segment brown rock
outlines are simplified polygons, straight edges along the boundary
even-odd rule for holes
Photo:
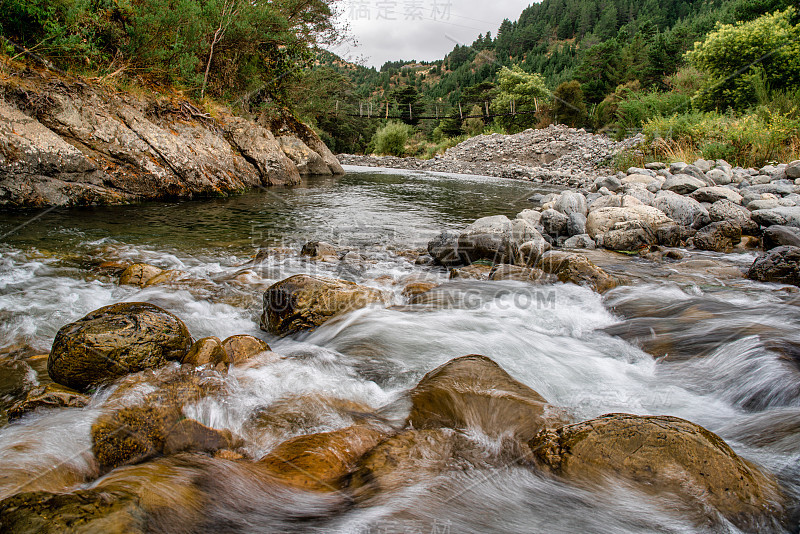
[[[119,285],[135,285],[140,287],[144,287],[148,281],[164,272],[162,269],[146,264],[138,263],[132,265],[124,270],[120,277]]]
[[[176,281],[187,278],[188,273],[178,270],[173,270],[165,270],[148,279],[143,285],[143,287],[150,287]]]
[[[244,334],[231,336],[225,339],[222,343],[222,347],[227,357],[227,361],[234,364],[240,364],[260,353],[271,351],[271,349],[267,343],[253,336]]]
[[[219,363],[231,363],[223,347],[222,342],[216,337],[206,337],[196,341],[181,361],[184,364],[188,364],[196,367],[208,364],[216,365]]]
[[[404,297],[411,298],[426,292],[432,289],[438,285],[432,282],[422,281],[416,280],[418,281],[412,281],[406,284],[402,289],[401,293]]]
[[[452,428],[457,429],[477,429],[492,437],[511,434],[526,440],[530,439],[542,428],[546,420],[544,412],[548,402],[535,391],[514,379],[492,360],[481,355],[470,355],[454,359],[426,374],[410,394],[412,406],[407,422],[416,429]]]
[[[8,415],[9,419],[15,419],[21,417],[27,413],[41,409],[65,408],[68,407],[80,408],[86,406],[92,398],[86,395],[57,384],[49,384],[44,386],[40,386],[30,391],[25,399],[14,404],[8,411]]]
[[[536,266],[546,273],[555,274],[560,282],[573,283],[579,285],[586,285],[598,292],[602,293],[617,286],[616,281],[599,267],[580,254],[551,251],[544,254]]]
[[[318,241],[312,241],[307,243],[302,247],[301,254],[305,256],[309,256],[314,259],[331,260],[338,260],[338,254],[334,246],[326,242]]]
[[[466,279],[487,280],[493,266],[481,263],[472,263],[472,264],[462,267],[451,269],[449,277],[451,279]]]
[[[192,345],[191,337],[186,327],[178,317],[154,305],[146,303],[120,303],[101,308],[87,315],[80,320],[62,327],[57,334],[48,361],[48,372],[54,381],[80,391],[144,369],[161,366],[170,360],[181,360]]]
[[[296,435],[304,429],[348,425],[364,422],[374,414],[373,409],[364,404],[346,399],[313,394],[313,395],[292,396],[280,399],[265,407],[255,410],[244,426],[244,432],[256,442],[265,441],[265,434],[274,435]]]
[[[336,316],[370,304],[384,301],[383,296],[380,291],[347,281],[307,275],[296,275],[272,285],[265,291],[263,299],[263,313],[261,319],[261,328],[275,335],[282,336],[315,328]]]
[[[301,436],[289,440],[279,445],[258,463],[265,468],[275,477],[292,486],[310,491],[338,491],[342,485],[342,479],[354,469],[357,460],[366,452],[374,447],[384,436],[378,431],[366,426],[352,426],[341,430]]]
[[[523,267],[509,264],[503,264],[499,265],[495,265],[489,275],[489,280],[497,281],[504,280],[510,280],[530,282],[543,282],[547,279],[547,275],[540,269]]]
[[[616,476],[639,485],[644,491],[658,493],[666,491],[676,494],[700,506],[711,505],[741,529],[752,530],[760,519],[781,514],[782,497],[774,479],[740,457],[719,437],[700,426],[678,418],[662,416],[638,416],[626,414],[609,414],[602,417],[552,430],[542,430],[529,444],[540,463],[560,476],[575,480],[601,481],[607,476]]]

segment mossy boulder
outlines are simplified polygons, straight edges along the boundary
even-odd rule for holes
[[[524,440],[531,439],[546,423],[545,410],[548,402],[535,391],[514,379],[494,361],[482,355],[469,355],[451,360],[425,375],[410,393],[412,407],[407,422],[415,429],[451,428],[456,429],[477,429],[490,436],[514,435]]]
[[[619,477],[640,487],[643,491],[657,493],[670,492],[702,507],[710,505],[738,527],[748,531],[755,529],[762,518],[780,516],[782,496],[774,479],[738,456],[720,437],[700,426],[679,418],[663,416],[641,416],[625,414],[609,414],[598,418],[556,429],[544,429],[528,443],[542,466],[567,479],[600,482],[610,476]]]
[[[146,303],[121,303],[104,307],[92,312],[76,322],[65,325],[57,333],[48,360],[48,373],[55,382],[82,392],[90,388],[142,370],[161,366],[171,360],[181,360],[192,345],[192,339],[184,323],[176,316],[154,305]]]
[[[385,299],[380,291],[347,281],[308,275],[296,275],[270,286],[265,292],[263,298],[263,312],[261,320],[261,328],[277,336],[284,336],[306,330],[312,330],[338,315],[381,301]]]

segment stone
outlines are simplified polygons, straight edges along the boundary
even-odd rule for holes
[[[26,398],[16,403],[7,410],[9,420],[17,419],[29,413],[43,409],[70,408],[82,408],[89,404],[91,397],[76,391],[57,384],[49,384],[37,387],[28,392]]]
[[[511,221],[504,215],[485,217],[477,220],[470,225],[460,234],[458,242],[458,253],[462,263],[467,265],[475,261],[483,259],[495,262],[503,262],[512,258],[514,254],[510,240],[512,229]],[[517,219],[523,223],[524,221]]]
[[[563,192],[555,203],[554,208],[557,211],[569,217],[572,213],[578,213],[586,216],[588,213],[588,209],[586,199],[583,194],[567,191]]]
[[[300,175],[328,175],[333,174],[322,156],[310,148],[300,139],[294,135],[280,135],[277,139],[284,154],[295,164]]]
[[[596,245],[595,241],[587,234],[583,234],[575,235],[571,237],[564,242],[564,248],[583,249],[595,249]]]
[[[492,267],[488,279],[494,281],[507,280],[511,280],[529,282],[537,282],[541,280],[546,276],[544,272],[538,269],[506,264],[499,264]]]
[[[691,193],[692,198],[700,202],[714,203],[720,200],[727,200],[740,205],[742,201],[742,195],[730,188],[718,186],[712,187],[702,187]]]
[[[120,277],[119,283],[122,285],[135,285],[143,288],[149,280],[155,277],[163,272],[163,270],[157,267],[142,263],[138,263],[132,265],[124,270]]]
[[[197,367],[208,364],[215,366],[220,363],[226,364],[231,363],[222,346],[221,340],[216,337],[206,337],[198,340],[193,344],[180,363],[191,365]]]
[[[728,200],[720,200],[711,205],[708,211],[709,217],[713,223],[724,220],[731,220],[741,228],[743,234],[750,235],[754,235],[758,234],[760,227],[751,217],[751,212],[745,207],[735,204]]]
[[[177,270],[165,270],[148,279],[144,285],[144,287],[150,287],[158,285],[168,284],[170,282],[174,282],[185,281],[189,279],[189,274],[183,271]]]
[[[299,436],[282,443],[276,447],[266,456],[258,462],[258,466],[284,483],[293,487],[309,491],[335,492],[341,490],[345,481],[345,476],[355,469],[358,461],[363,455],[373,448],[385,437],[380,431],[364,425],[357,425],[340,430],[329,432]]]
[[[504,434],[511,434],[523,440],[531,439],[545,423],[544,411],[548,402],[534,390],[515,380],[494,361],[482,355],[468,355],[451,360],[426,374],[410,393],[412,407],[406,423],[416,430],[443,428],[478,430],[491,437],[497,438]]]
[[[536,266],[545,272],[556,276],[560,282],[586,285],[596,291],[602,293],[616,286],[616,281],[604,271],[580,254],[551,251],[543,255]]]
[[[598,418],[556,429],[544,429],[529,444],[534,455],[543,467],[568,480],[604,483],[612,476],[656,495],[666,491],[675,494],[701,510],[710,505],[740,528],[750,532],[762,520],[782,514],[783,497],[774,478],[738,456],[721,438],[698,425],[675,417],[610,414]]]
[[[176,316],[154,305],[146,303],[121,303],[100,308],[77,321],[64,326],[57,332],[48,360],[48,373],[55,382],[80,391],[109,382],[131,373],[161,366],[172,360],[181,360],[191,347],[192,339],[184,323]]]
[[[752,265],[747,273],[747,277],[753,280],[764,282],[771,282],[788,284],[800,286],[800,247],[783,245],[772,249],[757,258]]]
[[[699,159],[692,164],[703,173],[707,173],[713,168],[714,162],[703,159]]]
[[[461,259],[458,253],[458,244],[460,233],[451,231],[444,231],[428,243],[427,248],[428,252],[437,264],[447,267],[461,264]]]
[[[616,192],[622,189],[622,184],[621,180],[613,176],[608,176],[599,178],[594,182],[593,187],[594,189],[599,191],[600,189],[605,188],[609,191]]]
[[[777,207],[772,209],[758,210],[752,212],[751,216],[753,220],[762,226],[770,226],[774,225],[789,226],[800,228],[800,207]]]
[[[234,365],[241,364],[259,354],[272,351],[270,346],[262,340],[250,335],[242,334],[228,337],[220,344],[226,355],[226,360]]]
[[[774,225],[764,229],[763,234],[763,246],[764,250],[770,250],[780,246],[789,246],[800,247],[800,228],[778,225]]]
[[[654,229],[661,225],[673,223],[662,211],[654,207],[639,205],[640,206],[620,207],[612,207],[602,208],[591,211],[587,219],[586,229],[588,234],[593,238],[614,228],[617,223],[629,221],[640,221],[653,227]]]
[[[567,224],[567,233],[569,236],[573,236],[587,233],[586,232],[586,223],[587,219],[585,215],[581,213],[571,213],[569,217]]]
[[[742,233],[741,228],[734,221],[728,220],[722,220],[724,221],[714,222],[698,230],[693,239],[693,246],[699,249],[720,252],[724,252],[728,251],[741,242]]]
[[[494,265],[481,263],[476,263],[467,266],[453,269],[450,270],[449,279],[453,280],[457,279],[466,280],[488,280],[489,273],[490,273]]]
[[[552,209],[548,209],[542,212],[541,223],[545,233],[551,236],[556,237],[566,235],[568,226],[569,217],[560,212]]]
[[[539,225],[541,220],[541,212],[536,210],[525,209],[516,215],[516,219],[521,219],[526,221],[530,224],[535,227]]]
[[[522,265],[531,266],[535,265],[541,256],[546,252],[552,248],[551,244],[546,241],[543,236],[539,238],[522,244],[519,249],[519,263]]]
[[[786,176],[791,179],[796,179],[800,178],[800,160],[795,160],[788,164],[785,170]]]
[[[707,186],[706,182],[693,176],[686,174],[677,174],[667,179],[662,185],[661,189],[675,192],[682,195],[689,194],[698,189]]]
[[[660,226],[656,231],[656,238],[658,245],[670,247],[677,247],[684,246],[688,240],[694,236],[697,231],[693,228],[676,224]]]
[[[277,336],[284,336],[306,330],[313,330],[336,316],[371,304],[384,302],[384,296],[380,291],[347,281],[308,275],[295,275],[272,285],[265,292],[263,298],[263,312],[261,318],[261,329]]]
[[[705,207],[701,205],[698,201],[690,197],[686,197],[670,191],[660,191],[651,205],[660,210],[677,224],[683,226],[688,226],[698,228],[710,222],[709,214]]]
[[[717,186],[723,186],[732,183],[733,181],[731,174],[720,168],[715,168],[706,173],[706,177],[713,181]]]
[[[301,255],[313,257],[313,259],[338,260],[338,254],[334,246],[329,243],[322,241],[312,241],[305,244],[302,248]]]
[[[687,175],[698,179],[705,182],[706,180],[705,173],[699,168],[695,165],[686,165],[677,173],[673,172],[670,167],[670,172],[675,175],[680,174]]]
[[[432,289],[438,285],[434,282],[422,280],[412,280],[405,284],[401,292],[401,295],[410,299],[415,297]]]
[[[624,193],[626,197],[632,197],[637,199],[644,205],[651,205],[655,198],[655,194],[639,184],[631,184],[624,187]]]
[[[628,221],[616,224],[614,229],[602,234],[602,239],[603,247],[610,250],[623,251],[629,252],[638,251],[644,248],[657,243],[657,235],[654,228],[640,221]]]

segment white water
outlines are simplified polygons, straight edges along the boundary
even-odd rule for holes
[[[380,244],[359,248],[368,260],[357,272],[359,282],[395,292],[395,308],[365,308],[328,323],[311,333],[279,340],[259,331],[260,295],[270,283],[301,272],[342,275],[341,265],[316,263],[290,255],[273,254],[258,268],[251,267],[246,249],[219,245],[195,248],[99,236],[73,230],[73,248],[80,254],[135,260],[184,271],[205,283],[142,289],[118,286],[113,278],[96,274],[62,253],[45,253],[27,243],[0,245],[0,346],[27,345],[35,352],[46,353],[58,328],[102,306],[121,301],[148,301],[181,316],[194,338],[246,333],[263,337],[284,359],[276,363],[233,370],[227,379],[232,394],[223,400],[207,400],[187,409],[187,415],[218,429],[227,428],[245,438],[247,450],[257,458],[293,435],[343,428],[353,423],[352,417],[332,410],[318,415],[310,426],[257,432],[250,423],[255,413],[287,397],[317,395],[364,403],[391,421],[403,419],[403,394],[429,370],[455,357],[478,352],[493,359],[513,376],[579,421],[612,412],[677,416],[697,423],[721,435],[740,455],[776,473],[793,502],[797,502],[800,449],[800,381],[798,361],[769,345],[797,346],[800,317],[797,299],[770,286],[746,283],[739,286],[678,284],[655,280],[617,289],[603,296],[573,285],[532,286],[514,282],[462,282],[445,285],[442,301],[450,306],[408,306],[394,282],[416,272],[447,282],[444,270],[423,268]],[[691,532],[698,525],[670,497],[658,500],[625,487],[578,489],[512,465],[498,470],[466,470],[412,486],[387,501],[307,524],[308,530],[351,532],[648,532]],[[26,484],[35,489],[56,470],[89,481],[97,475],[91,457],[89,431],[103,398],[99,396],[88,409],[39,413],[0,429],[0,494],[8,495]],[[317,217],[305,220],[288,241],[313,232],[314,223],[342,218],[341,210],[390,222],[407,224],[396,250],[414,245],[412,237],[446,216],[430,207],[446,200],[420,201],[411,222],[392,208],[396,185],[366,181],[347,190],[347,199],[314,191],[285,202],[307,202],[312,194]],[[658,359],[604,329],[649,316],[673,326],[674,346],[692,349],[701,337],[704,351],[694,358]],[[286,528],[280,507],[249,506],[222,499],[228,508],[209,511],[209,524],[230,524],[233,531],[280,531]],[[712,309],[707,319],[681,322],[680,311],[662,312],[689,303]],[[311,508],[334,505],[307,496]],[[445,298],[448,291],[461,293],[462,299]],[[244,278],[234,276],[244,269],[251,269]],[[466,194],[471,183],[455,193]]]

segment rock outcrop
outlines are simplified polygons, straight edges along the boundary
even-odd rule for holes
[[[36,207],[58,205],[122,204],[143,200],[222,196],[260,187],[298,183],[301,173],[343,174],[337,160],[310,128],[291,118],[284,119],[284,123],[291,123],[291,134],[282,131],[277,139],[267,127],[231,114],[226,110],[216,110],[213,117],[181,99],[116,93],[106,88],[79,80],[29,70],[3,79],[0,86],[0,205],[15,207]]]

